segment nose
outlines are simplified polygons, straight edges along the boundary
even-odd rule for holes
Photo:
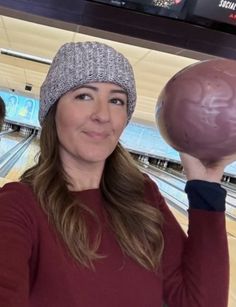
[[[95,120],[102,122],[108,122],[110,119],[110,111],[109,104],[106,100],[102,99],[98,99],[95,104],[92,116],[92,119]]]

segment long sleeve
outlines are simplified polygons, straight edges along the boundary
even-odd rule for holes
[[[229,276],[229,260],[224,211],[211,211],[206,208],[223,208],[225,195],[222,191],[221,187],[211,186],[204,187],[204,182],[198,183],[192,183],[186,189],[193,208],[189,208],[189,220],[188,235],[186,236],[155,186],[156,192],[156,202],[163,213],[165,221],[163,230],[165,245],[163,257],[164,297],[168,307],[226,307],[228,298]],[[214,196],[211,198],[205,189],[214,190]],[[215,205],[210,203],[214,200],[219,204]],[[197,199],[202,203],[197,206]],[[196,209],[196,206],[199,207],[206,209]],[[219,203],[219,199],[221,199],[221,206]]]
[[[28,307],[29,288],[30,282],[29,283],[30,275],[29,262],[32,250],[33,239],[32,234],[32,226],[33,222],[24,207],[24,193],[23,195],[17,192],[12,191],[9,193],[3,187],[0,192],[0,305],[6,307]]]
[[[87,307],[96,306],[106,307],[111,306],[136,307],[153,306],[158,307],[162,306],[162,298],[171,307],[226,307],[228,290],[228,254],[225,227],[224,212],[219,212],[190,208],[189,213],[189,229],[187,237],[169,209],[155,184],[149,181],[147,194],[151,204],[155,203],[162,212],[165,220],[163,228],[163,233],[165,242],[163,258],[159,274],[148,271],[128,257],[125,257],[114,237],[112,230],[107,226],[104,219],[103,238],[100,248],[100,253],[108,256],[95,264],[96,271],[77,266],[58,236],[34,197],[30,189],[21,184],[9,184],[0,189],[0,306],[7,307],[29,307],[38,306],[51,307],[80,306]],[[96,200],[96,208],[104,209],[104,200],[100,192],[87,190],[78,194],[81,200],[90,204],[92,198]],[[195,201],[191,200],[192,206],[196,206]],[[193,185],[190,190],[195,189]]]

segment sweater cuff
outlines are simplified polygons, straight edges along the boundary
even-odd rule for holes
[[[226,190],[222,188],[220,184],[218,183],[211,182],[199,180],[191,180],[186,183],[185,191],[187,194],[189,201],[189,207],[193,209],[200,209],[210,211],[216,211],[221,212],[225,211],[225,206]]]

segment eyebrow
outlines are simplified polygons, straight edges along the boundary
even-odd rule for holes
[[[120,90],[116,89],[118,90],[111,90],[112,93],[118,93],[127,95],[127,92],[124,90]]]
[[[76,91],[78,89],[83,88],[87,88],[95,91],[97,92],[100,90],[96,87],[91,85],[84,85],[76,87],[71,91]],[[125,90],[119,89],[115,89],[111,90],[111,93],[118,93],[127,95],[127,92]]]
[[[78,86],[72,89],[72,91],[75,91],[81,88],[86,88],[96,91],[98,91],[98,88],[90,85],[80,85],[82,86]]]

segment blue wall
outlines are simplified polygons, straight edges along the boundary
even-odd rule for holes
[[[136,151],[144,152],[148,154],[157,156],[164,157],[174,160],[180,161],[179,155],[177,151],[176,151],[167,144],[161,136],[157,128],[147,126],[135,123],[130,123],[126,128],[121,136],[121,143],[127,148]]]

